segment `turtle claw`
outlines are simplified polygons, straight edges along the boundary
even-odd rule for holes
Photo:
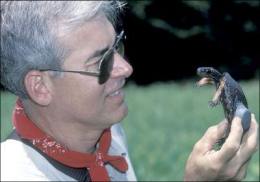
[[[203,86],[207,84],[214,84],[214,82],[211,78],[203,77],[202,79],[196,82],[197,87],[199,87]]]

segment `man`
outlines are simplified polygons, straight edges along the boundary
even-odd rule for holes
[[[1,83],[20,98],[17,101],[13,115],[14,132],[6,141],[1,144],[1,179],[5,180],[44,181],[42,180],[59,181],[137,181],[129,157],[124,133],[119,123],[127,115],[127,106],[124,100],[123,86],[126,78],[132,74],[132,68],[123,56],[123,31],[118,30],[117,16],[123,4],[116,1],[87,1],[83,2],[71,1],[49,2],[18,2],[1,2]],[[253,117],[251,127],[240,143],[242,131],[240,118],[235,118],[228,138],[220,151],[214,152],[210,147],[223,135],[225,128],[225,122],[210,128],[195,146],[187,163],[185,171],[185,180],[238,180],[243,179],[250,159],[257,146],[257,123]]]

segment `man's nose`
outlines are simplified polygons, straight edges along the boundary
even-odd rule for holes
[[[133,68],[132,67],[124,58],[124,57],[117,53],[115,53],[114,56],[114,60],[113,69],[111,73],[111,77],[122,77],[122,76],[126,78],[130,76],[133,72]]]

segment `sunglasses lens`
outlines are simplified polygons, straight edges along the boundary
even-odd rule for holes
[[[100,66],[100,70],[99,83],[102,84],[106,82],[110,76],[110,74],[112,70],[114,61],[113,56],[114,54],[112,50],[104,57],[104,59],[101,64]]]
[[[112,71],[114,62],[114,50],[115,50],[122,56],[124,56],[124,45],[122,41],[119,40],[121,40],[123,35],[123,31],[122,31],[115,44],[112,49],[109,50],[104,56],[100,66],[99,84],[103,84],[104,83],[109,79],[111,71]]]
[[[125,50],[123,42],[120,42],[116,50],[117,50],[118,54],[121,54],[119,55],[124,56]]]

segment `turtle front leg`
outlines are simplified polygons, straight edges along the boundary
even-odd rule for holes
[[[197,86],[202,86],[208,84],[214,84],[214,83],[213,79],[205,77],[203,78],[196,83]]]
[[[209,105],[210,107],[214,107],[220,103],[220,96],[223,91],[224,91],[225,82],[226,81],[222,80],[221,79],[220,84],[215,93],[212,100],[210,102],[209,100]]]

